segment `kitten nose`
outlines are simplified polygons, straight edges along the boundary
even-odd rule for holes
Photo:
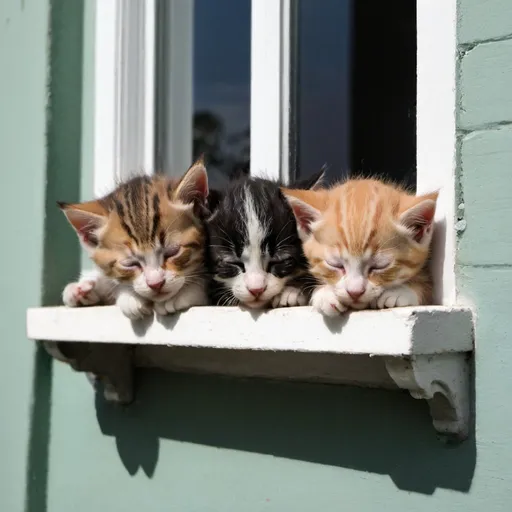
[[[347,289],[348,296],[349,295],[352,299],[352,300],[356,301],[364,294],[365,290],[365,288],[359,288],[355,289]]]
[[[152,282],[147,281],[148,286],[153,290],[156,291],[161,291],[159,290],[163,287],[165,280],[161,279],[163,280],[154,281],[150,281]]]
[[[262,287],[258,288],[248,288],[248,290],[253,296],[257,298],[258,297],[266,290],[266,287]]]

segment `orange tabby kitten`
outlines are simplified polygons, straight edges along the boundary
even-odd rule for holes
[[[432,302],[431,280],[427,265],[437,198],[437,192],[419,196],[412,195],[398,187],[371,179],[355,179],[329,189],[313,191],[283,189],[296,217],[305,253],[310,265],[310,270],[319,283],[311,298],[311,305],[317,310],[328,316],[334,316],[347,309],[386,308],[427,304]]]
[[[161,315],[208,303],[205,289],[204,252],[205,233],[197,211],[204,203],[208,194],[208,185],[206,171],[202,162],[196,162],[180,180],[173,180],[160,176],[139,176],[121,185],[102,199],[76,204],[59,204],[96,266],[96,271],[85,273],[77,283],[70,283],[63,292],[63,302],[69,306],[93,305],[99,303],[116,303],[125,315],[133,320],[152,313],[153,309]]]

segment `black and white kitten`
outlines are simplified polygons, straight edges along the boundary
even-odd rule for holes
[[[210,205],[211,216],[206,220],[208,239],[208,264],[212,279],[210,293],[214,304],[227,306],[242,305],[256,309],[271,307],[306,305],[315,281],[308,271],[308,265],[303,252],[294,215],[280,188],[280,183],[260,178],[245,177],[231,182],[225,191],[215,192]],[[293,184],[293,188],[314,189],[319,188],[324,177],[324,169],[307,180]]]

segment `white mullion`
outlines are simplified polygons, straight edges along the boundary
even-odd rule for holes
[[[194,0],[160,0],[159,44],[159,73],[157,98],[158,108],[158,144],[156,150],[158,163],[160,170],[171,176],[181,176],[191,163],[193,150],[193,60]]]
[[[456,302],[455,264],[456,250],[455,218],[456,184],[456,120],[455,116],[456,102],[456,0],[417,0],[417,189],[419,193],[440,189],[436,216],[437,228],[432,261],[436,299],[439,303],[450,305]]]
[[[95,91],[94,194],[100,196],[111,190],[119,180],[141,171],[150,174],[154,172],[154,108],[155,66],[155,0],[97,0],[96,5]]]
[[[156,122],[156,25],[157,21],[156,16],[156,0],[146,0],[145,5],[145,22],[144,45],[143,56],[144,54],[144,102],[142,115],[143,119],[144,133],[144,141],[142,155],[143,168],[149,173],[155,173],[155,152],[156,136],[155,134]]]
[[[287,180],[289,172],[289,143],[290,71],[290,0],[258,0],[252,2],[251,53],[251,175]]]
[[[94,171],[93,175],[94,183],[94,193],[97,198],[112,189],[117,177],[116,146],[116,115],[117,67],[118,28],[119,5],[117,0],[98,0],[96,4],[95,41],[95,58],[94,131]]]

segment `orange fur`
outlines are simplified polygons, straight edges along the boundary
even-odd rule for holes
[[[429,250],[437,192],[420,196],[412,195],[399,187],[373,179],[353,179],[327,190],[311,191],[283,189],[294,211],[300,228],[302,222],[304,252],[310,264],[311,271],[320,283],[336,288],[345,306],[360,309],[368,304],[353,303],[343,292],[343,280],[359,278],[358,285],[363,286],[363,278],[369,299],[371,290],[383,290],[405,284],[415,291],[419,304],[427,304],[432,302],[432,286],[428,266]],[[349,262],[361,269],[361,276],[349,275]],[[379,259],[389,264],[383,268],[371,269]],[[334,268],[329,261],[344,262],[343,268]],[[362,298],[366,300],[366,291]]]
[[[164,246],[178,245],[181,249],[176,255],[165,260],[162,267],[174,271],[179,275],[201,272],[203,267],[204,249],[204,232],[201,224],[192,208],[184,207],[184,201],[179,195],[180,181],[168,179],[162,176],[144,179],[136,178],[120,186],[110,194],[98,200],[77,204],[60,204],[65,214],[83,241],[90,231],[94,231],[93,243],[88,248],[92,259],[106,277],[127,282],[134,280],[141,272],[140,268],[127,269],[119,263],[131,255],[143,254],[154,248],[159,241]]]

